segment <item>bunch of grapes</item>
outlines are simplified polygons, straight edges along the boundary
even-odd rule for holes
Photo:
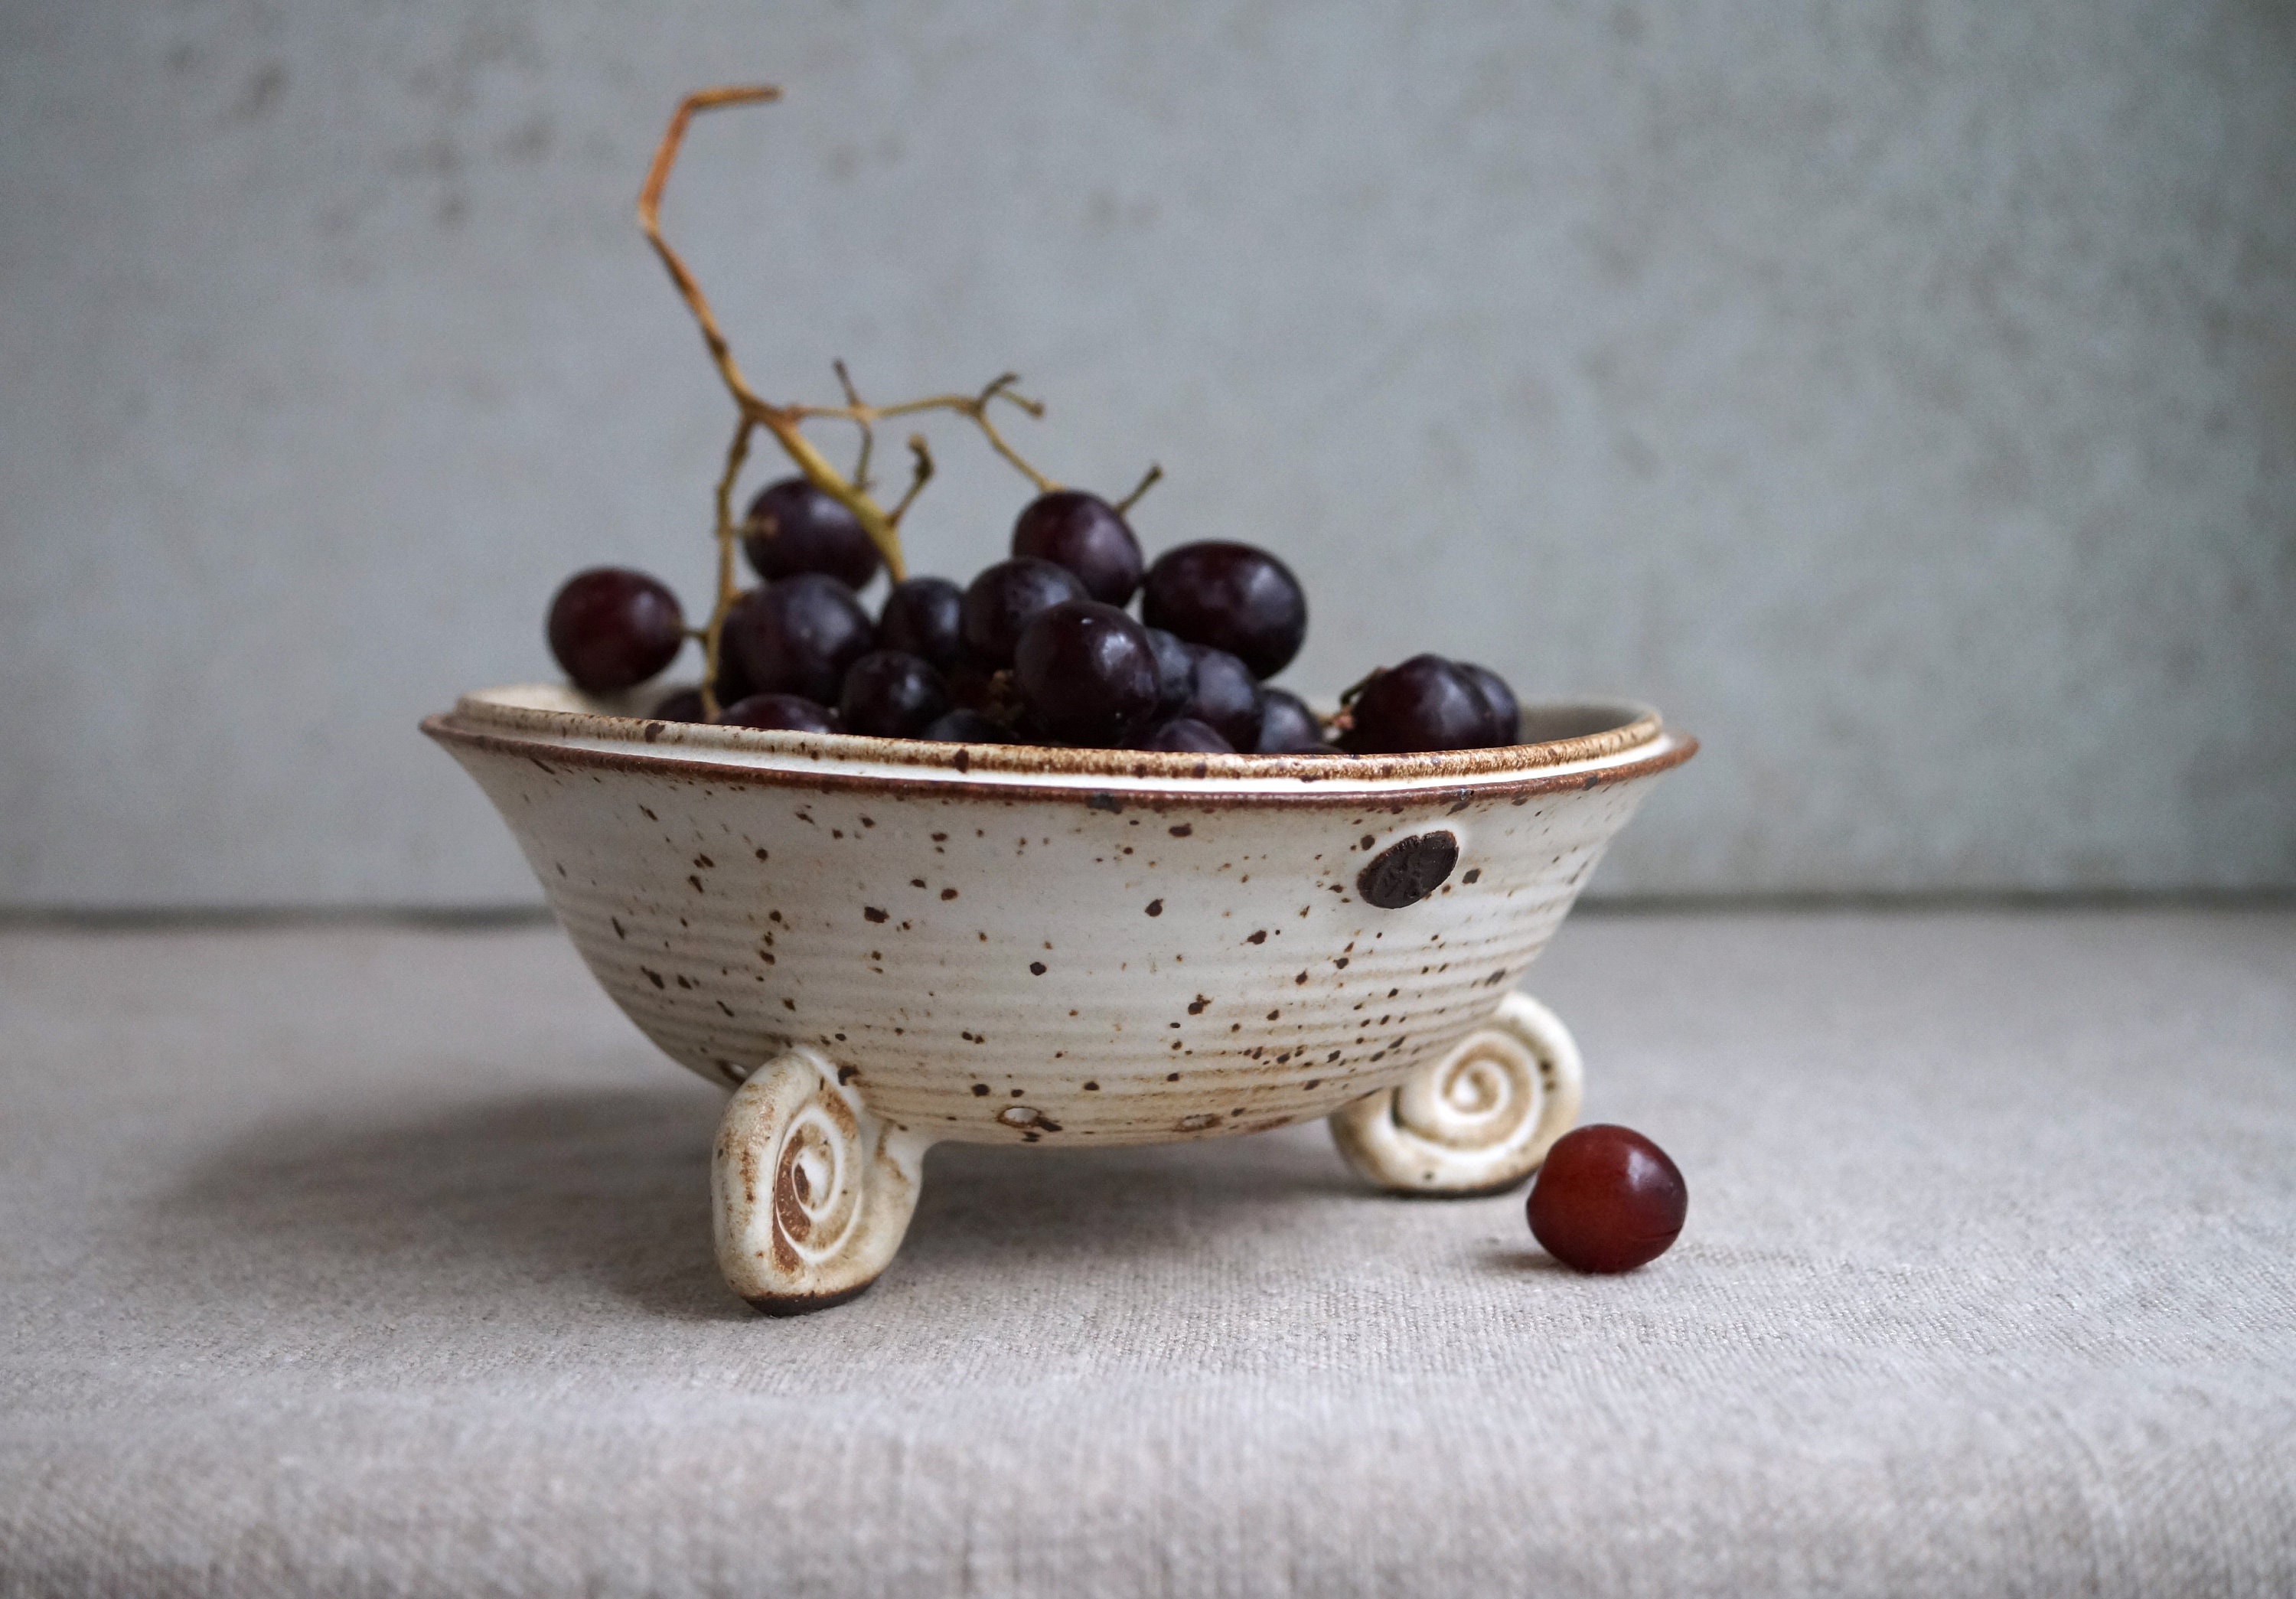
[[[801,476],[773,482],[752,503],[742,527],[743,551],[761,582],[741,594],[724,619],[710,718],[699,689],[676,691],[653,707],[656,718],[763,728],[929,740],[1281,755],[1431,751],[1513,744],[1518,736],[1518,703],[1505,683],[1486,668],[1424,653],[1365,679],[1330,729],[1297,695],[1267,682],[1294,659],[1306,636],[1305,592],[1284,562],[1251,545],[1209,540],[1174,547],[1149,564],[1119,509],[1096,495],[1064,488],[1038,495],[1016,520],[1010,554],[960,586],[943,577],[914,577],[892,585],[873,620],[858,596],[882,567],[882,554],[846,505]],[[655,578],[626,569],[600,567],[571,578],[553,600],[546,630],[553,652],[576,686],[595,694],[625,692],[663,672],[692,634],[675,594]]]

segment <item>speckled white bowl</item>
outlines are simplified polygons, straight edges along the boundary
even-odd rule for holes
[[[715,1176],[719,1259],[735,1290],[769,1311],[814,1308],[859,1292],[892,1257],[914,1205],[922,1150],[937,1140],[1095,1146],[1242,1134],[1329,1115],[1342,1148],[1372,1179],[1407,1192],[1482,1192],[1521,1181],[1576,1115],[1577,1055],[1560,1023],[1512,990],[1652,780],[1695,750],[1643,708],[1607,702],[1529,707],[1525,744],[1504,750],[1385,758],[1239,757],[955,745],[714,727],[631,718],[564,689],[530,686],[473,694],[423,726],[465,766],[504,816],[581,955],[617,1004],[674,1060],[738,1090],[719,1140]]]

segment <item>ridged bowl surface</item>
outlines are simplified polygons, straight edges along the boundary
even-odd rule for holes
[[[820,1051],[883,1120],[928,1138],[993,1143],[1146,1143],[1252,1131],[1321,1117],[1443,1056],[1514,987],[1654,778],[1695,749],[1641,708],[1604,703],[1532,707],[1526,721],[1541,743],[1440,757],[1277,759],[964,746],[695,726],[632,718],[557,688],[525,687],[472,695],[424,726],[479,781],[507,821],[580,955],[615,1002],[673,1060],[731,1086],[794,1042]],[[1454,845],[1456,857],[1423,899],[1382,907],[1438,867]]]

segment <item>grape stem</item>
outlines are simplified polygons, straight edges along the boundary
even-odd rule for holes
[[[896,583],[906,576],[898,523],[933,473],[933,462],[922,436],[912,436],[913,477],[907,490],[890,512],[872,497],[869,473],[875,424],[891,419],[941,411],[964,416],[977,427],[991,447],[1044,494],[1057,490],[1060,484],[1029,463],[1005,440],[988,413],[1000,399],[1038,419],[1046,407],[1017,391],[1018,374],[1004,373],[975,394],[942,394],[887,406],[864,403],[841,359],[833,365],[846,403],[840,406],[776,405],[759,397],[742,373],[697,280],[664,236],[659,217],[662,195],[691,120],[701,111],[780,100],[775,86],[726,86],[697,91],[681,100],[655,152],[636,206],[641,227],[696,322],[709,356],[741,415],[716,492],[718,594],[705,636],[706,673],[701,691],[705,709],[713,716],[723,623],[738,594],[734,552],[741,529],[732,517],[732,496],[755,429],[768,431],[806,479],[850,512],[880,553]],[[853,423],[861,436],[855,468],[849,480],[800,430],[812,419]],[[1118,509],[1128,509],[1162,473],[1153,467]]]
[[[703,634],[704,669],[700,693],[705,715],[714,719],[723,708],[718,702],[716,689],[722,654],[724,622],[738,595],[735,555],[738,531],[733,515],[733,496],[757,423],[745,409],[740,416],[715,493],[715,533],[717,546],[717,593],[710,617]]]

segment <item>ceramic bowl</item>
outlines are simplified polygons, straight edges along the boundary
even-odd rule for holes
[[[714,1223],[719,1262],[735,1292],[773,1313],[816,1308],[860,1292],[892,1259],[914,1204],[924,1149],[938,1141],[1086,1147],[1233,1136],[1326,1117],[1349,1160],[1371,1180],[1403,1193],[1486,1193],[1522,1181],[1577,1114],[1578,1056],[1562,1024],[1513,988],[1652,783],[1696,748],[1641,706],[1594,701],[1529,706],[1518,747],[1402,757],[1249,757],[935,743],[661,723],[554,687],[476,693],[423,725],[473,775],[504,816],[582,958],[615,1002],[673,1060],[734,1091],[714,1152]]]

